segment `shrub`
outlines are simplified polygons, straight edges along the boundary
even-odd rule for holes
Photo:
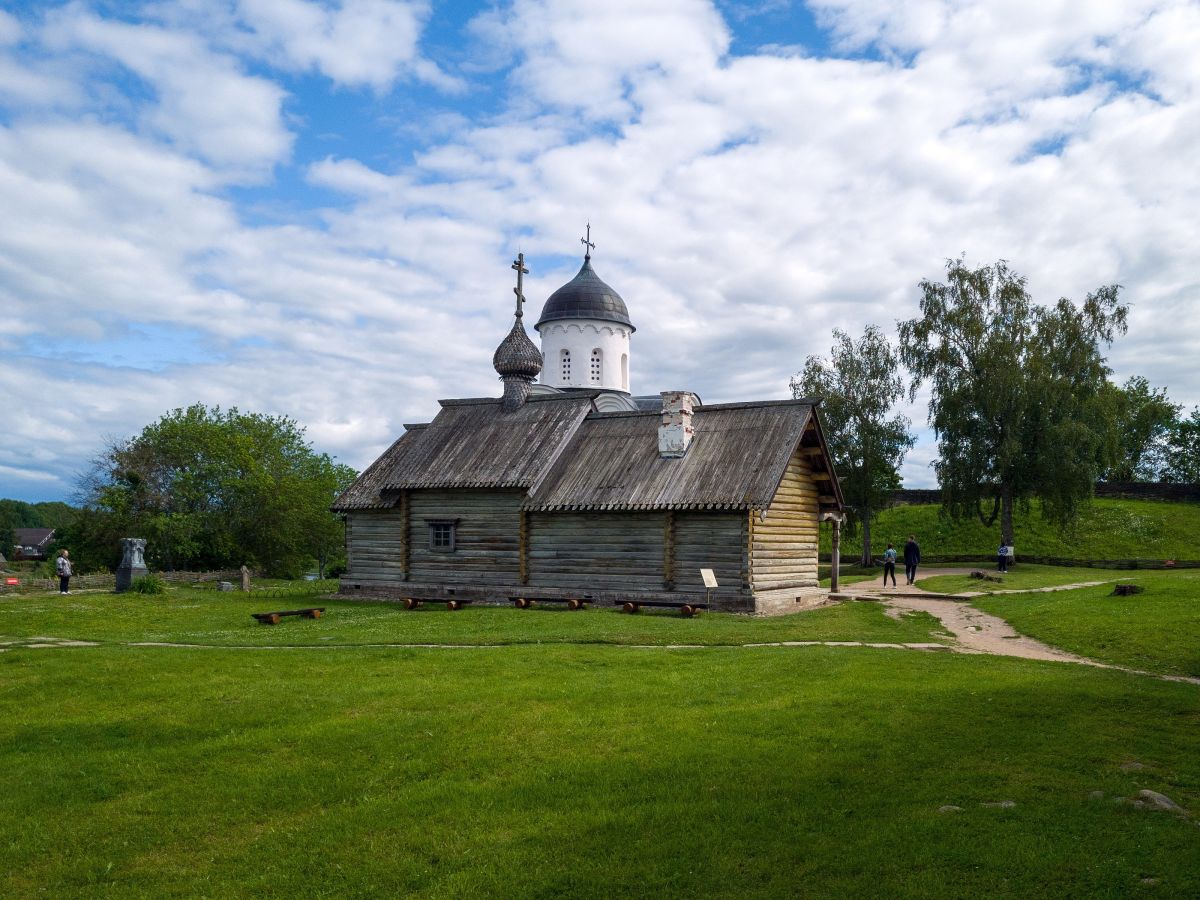
[[[151,574],[150,574],[133,579],[130,590],[141,594],[154,595],[166,594],[167,590],[167,584],[163,579]]]

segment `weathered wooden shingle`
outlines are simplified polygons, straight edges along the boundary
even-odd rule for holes
[[[388,508],[394,505],[395,496],[385,497],[384,484],[388,473],[397,460],[405,451],[406,444],[413,441],[420,430],[428,426],[422,425],[406,425],[407,430],[338,497],[332,507],[334,512],[345,512],[356,510]]]
[[[769,504],[814,410],[811,403],[802,401],[774,401],[758,403],[697,406],[692,422],[696,434],[683,458],[665,460],[658,453],[658,429],[662,417],[656,413],[597,413],[584,419],[550,471],[532,489],[526,508],[537,510],[595,509],[602,510],[697,509],[765,509]]]
[[[591,393],[571,395],[536,395],[517,410],[505,413],[498,399],[442,400],[442,409],[431,423],[410,429],[337,500],[333,508],[340,511],[391,506],[398,491],[408,489],[488,487],[529,487],[553,463],[579,425],[594,408]]]

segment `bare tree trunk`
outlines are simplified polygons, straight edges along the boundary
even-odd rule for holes
[[[872,565],[871,545],[871,517],[869,508],[863,506],[861,520],[863,544],[861,560],[861,566],[868,567]]]
[[[1013,497],[1011,485],[1003,484],[1001,490],[1001,541],[1006,545],[1013,545]]]

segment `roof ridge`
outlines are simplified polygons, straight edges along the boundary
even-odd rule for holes
[[[714,404],[705,404],[694,406],[694,412],[746,408],[759,408],[789,406],[818,406],[821,402],[820,398],[795,398],[793,399],[757,401],[742,401]]]

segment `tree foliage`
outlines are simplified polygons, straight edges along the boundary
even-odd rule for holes
[[[1168,399],[1165,389],[1153,389],[1146,378],[1134,375],[1121,387],[1111,386],[1112,402],[1115,409],[1116,441],[1116,459],[1104,475],[1105,481],[1122,482],[1155,481],[1162,479],[1166,471],[1169,450],[1179,419],[1181,407]]]
[[[1181,483],[1200,483],[1200,407],[1195,407],[1187,418],[1178,418],[1172,426],[1168,439],[1163,468],[1160,477],[1165,481]]]
[[[848,508],[848,524],[851,535],[861,526],[863,543],[862,562],[870,565],[870,528],[874,513],[888,505],[892,492],[900,486],[899,468],[914,439],[908,430],[909,420],[901,415],[889,416],[896,401],[904,395],[904,383],[899,374],[899,357],[878,327],[868,326],[857,343],[841,330],[833,330],[834,343],[828,360],[813,355],[807,358],[803,371],[790,381],[794,397],[821,397],[821,413],[827,439]]]
[[[937,435],[940,457],[935,466],[947,511],[954,517],[977,515],[989,526],[1000,515],[1002,541],[1012,542],[1012,506],[1039,495],[1045,515],[1064,524],[1074,518],[1079,503],[1091,497],[1097,477],[1108,469],[1117,453],[1112,392],[1108,388],[1109,370],[1100,349],[1126,330],[1127,307],[1119,302],[1119,285],[1108,285],[1088,294],[1080,307],[1064,297],[1052,306],[1036,306],[1026,289],[1026,279],[1011,270],[1005,262],[970,270],[962,259],[947,261],[946,282],[921,281],[920,317],[900,323],[901,356],[913,376],[911,395],[926,381],[931,389],[929,420]]]
[[[148,564],[163,569],[208,569],[234,567],[246,563],[277,575],[295,575],[314,562],[322,565],[331,559],[330,547],[341,547],[342,522],[328,510],[335,496],[353,480],[355,471],[313,451],[301,428],[292,419],[195,405],[168,413],[130,440],[111,443],[82,481],[83,509],[70,535],[77,546],[71,549],[85,564],[113,566],[120,561],[119,538],[127,536],[146,537]]]

